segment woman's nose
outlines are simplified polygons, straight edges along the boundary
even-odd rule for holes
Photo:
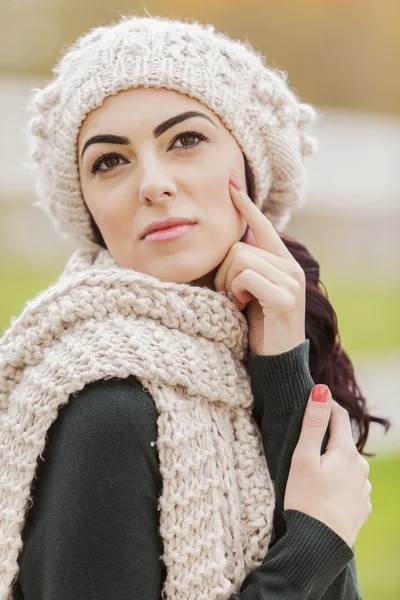
[[[151,190],[147,190],[141,193],[140,199],[141,203],[146,204],[157,204],[165,202],[173,198],[174,194],[168,191],[159,192],[153,189]]]
[[[167,177],[162,177],[153,173],[153,175],[149,174],[148,173],[146,179],[141,182],[139,193],[141,202],[145,204],[150,202],[155,204],[165,202],[174,198],[176,194],[176,187],[172,180]]]

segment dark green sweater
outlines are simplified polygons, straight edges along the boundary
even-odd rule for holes
[[[39,460],[37,474],[33,489],[33,505],[27,514],[23,535],[24,544],[19,559],[20,571],[12,592],[16,600],[159,600],[165,575],[162,559],[162,540],[158,533],[159,519],[157,501],[162,489],[157,446],[157,412],[152,399],[134,376],[124,379],[103,380],[89,384],[63,406],[49,430],[43,460]],[[360,600],[354,552],[341,537],[320,521],[296,510],[283,510],[283,500],[292,454],[299,436],[305,406],[314,383],[309,372],[309,339],[290,351],[276,356],[263,356],[250,353],[247,365],[255,400],[253,412],[260,425],[267,462],[276,488],[276,504],[273,540],[262,564],[246,576],[238,593],[228,600]],[[328,438],[326,433],[323,451]]]

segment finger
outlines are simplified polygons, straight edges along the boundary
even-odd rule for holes
[[[302,423],[302,427],[299,439],[293,455],[294,457],[308,460],[320,464],[321,454],[321,448],[331,415],[332,399],[331,393],[328,386],[322,386],[322,390],[327,389],[328,395],[326,402],[314,401],[312,394],[317,387],[321,390],[321,386],[319,385],[314,387],[310,394],[306,407]]]
[[[229,186],[232,198],[237,209],[241,214],[253,232],[258,247],[267,250],[280,257],[289,260],[296,261],[285,245],[276,231],[271,222],[259,209],[249,197],[243,189],[237,190],[230,180]]]
[[[244,251],[237,254],[227,270],[224,283],[224,289],[228,291],[232,290],[232,282],[243,270],[248,269],[257,273],[275,285],[279,285],[291,291],[295,292],[298,283],[286,273],[282,271],[263,257],[253,253]],[[260,301],[261,298],[257,296]]]
[[[231,290],[233,294],[241,304],[247,304],[251,298],[249,294],[254,296],[258,301],[264,310],[273,309],[274,311],[278,307],[282,310],[291,310],[293,306],[293,298],[286,290],[272,283],[267,279],[258,273],[249,269],[245,269],[232,281]]]
[[[247,245],[255,247],[258,247],[254,234],[249,226],[248,226],[245,234],[243,237],[240,241]]]
[[[332,411],[329,429],[329,439],[326,448],[326,452],[336,448],[345,448],[352,449],[355,445],[348,411],[342,407],[335,401],[333,399],[332,406]]]
[[[299,281],[303,279],[299,276],[304,274],[304,270],[301,274],[301,268],[297,262],[295,264],[279,257],[265,250],[252,246],[246,244],[242,242],[238,242],[230,248],[228,253],[222,262],[214,278],[214,285],[216,290],[219,291],[227,290],[226,284],[227,274],[231,268],[233,263],[244,250],[247,251],[248,261],[248,268],[252,268],[253,255],[261,257],[264,261],[268,262],[291,277]]]

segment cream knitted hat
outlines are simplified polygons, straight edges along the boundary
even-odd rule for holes
[[[233,40],[224,34],[216,31],[213,25],[169,19],[161,16],[123,16],[118,22],[91,30],[72,45],[53,69],[54,77],[43,89],[33,89],[28,107],[32,115],[28,124],[31,163],[29,167],[35,173],[35,189],[39,199],[34,205],[42,208],[50,217],[63,238],[75,241],[80,248],[94,249],[98,247],[94,239],[89,213],[82,195],[78,171],[77,138],[81,124],[90,111],[102,105],[105,98],[127,89],[142,86],[175,90],[199,100],[215,113],[234,137],[248,161],[255,179],[255,203],[272,222],[277,231],[283,231],[290,219],[293,207],[304,205],[304,189],[305,177],[304,158],[316,148],[316,141],[306,133],[307,126],[314,122],[317,113],[312,106],[301,103],[287,85],[285,74],[266,66],[264,59],[247,41]]]

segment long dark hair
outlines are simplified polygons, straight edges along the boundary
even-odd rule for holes
[[[328,298],[327,290],[319,278],[319,264],[308,251],[306,247],[286,234],[279,233],[281,239],[292,255],[305,272],[306,280],[306,301],[305,330],[306,336],[310,341],[310,372],[315,384],[322,383],[328,386],[334,399],[348,411],[352,422],[356,425],[358,432],[358,439],[356,443],[358,451],[366,456],[375,456],[374,453],[363,452],[368,436],[371,422],[376,422],[385,427],[385,434],[391,426],[391,422],[387,419],[371,415],[367,410],[366,401],[357,384],[352,363],[348,355],[342,347],[338,330],[337,317],[335,311]],[[247,191],[250,198],[254,201],[254,177],[245,155],[244,156]],[[101,247],[106,248],[103,237],[91,214],[90,214],[95,240]]]

